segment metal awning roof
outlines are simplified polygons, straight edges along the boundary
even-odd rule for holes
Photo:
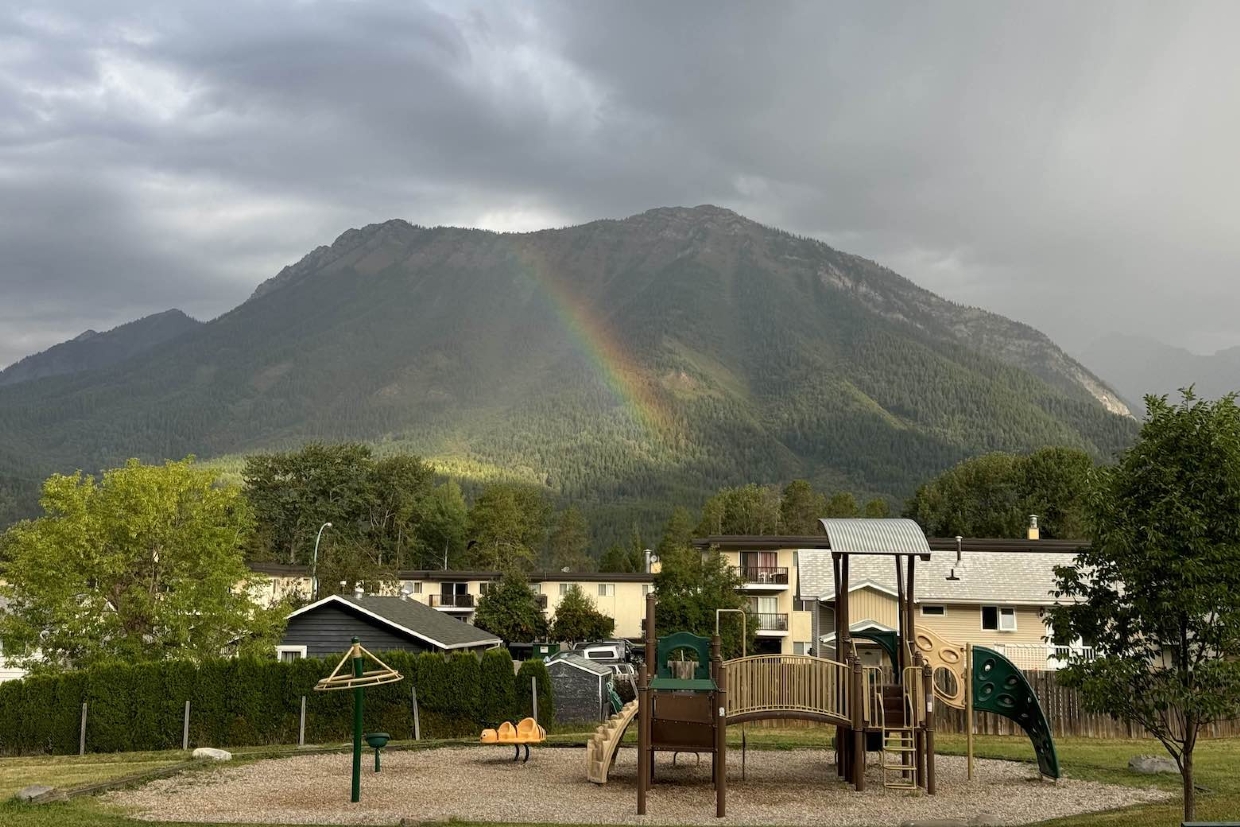
[[[842,518],[822,518],[820,522],[828,538],[830,550],[834,553],[880,555],[918,555],[928,559],[931,550],[924,532],[915,521],[908,519]]]

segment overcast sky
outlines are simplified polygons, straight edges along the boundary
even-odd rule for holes
[[[1203,352],[1240,344],[1240,49],[1240,3],[601,3],[133,2],[86,1],[79,3],[6,3],[0,19],[0,366],[91,328],[101,330],[172,306],[206,319],[237,305],[263,280],[348,228],[388,218],[521,231],[626,215],[656,206],[712,203],[880,261],[941,295],[1030,322],[1073,351],[1107,331],[1142,332]]]

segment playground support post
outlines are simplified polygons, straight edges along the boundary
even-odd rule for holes
[[[964,675],[965,687],[965,716],[967,763],[967,779],[971,781],[974,777],[973,690],[973,660],[972,643],[967,643],[966,648],[966,654]]]
[[[644,655],[639,674],[638,701],[638,768],[637,811],[639,815],[645,815],[647,807],[647,791],[651,780],[653,755],[650,748],[652,715],[650,685],[651,674],[650,667],[652,660],[657,658],[657,640],[655,634],[655,596],[652,592],[646,596],[645,613]]]
[[[714,753],[712,759],[712,767],[715,778],[716,800],[716,817],[721,818],[725,817],[727,788],[726,763],[727,744],[726,739],[726,700],[727,696],[726,673],[722,664],[722,647],[720,635],[716,632],[711,641],[711,667],[717,688],[716,699],[714,737]]]
[[[863,672],[860,660],[856,658],[850,658],[852,677],[852,748],[850,756],[853,786],[857,792],[864,792],[866,787],[865,774],[865,736],[863,714],[863,707],[865,703]]]
[[[925,704],[924,691],[913,693],[913,686],[905,689],[914,696],[923,695],[921,700],[922,708],[913,710],[913,722],[921,721],[921,725],[914,728],[914,738],[915,750],[914,754],[916,771],[916,786],[926,789],[926,769]],[[916,669],[915,676],[912,680],[919,680],[924,666],[921,654],[917,651],[913,656],[913,665]],[[906,681],[909,676],[905,676]]]
[[[354,699],[352,784],[351,793],[351,802],[357,804],[360,800],[360,785],[363,731],[364,705],[364,688],[359,686],[353,689]],[[362,677],[364,669],[364,664],[359,645],[359,639],[355,636],[352,640],[353,646],[352,659],[353,675],[358,678]]]
[[[935,795],[935,761],[934,738],[934,696],[933,669],[928,663],[922,666],[922,679],[925,721],[924,725],[925,749],[925,788],[928,795]]]

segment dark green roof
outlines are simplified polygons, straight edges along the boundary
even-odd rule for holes
[[[386,624],[403,633],[422,639],[441,649],[470,648],[501,645],[502,641],[492,634],[415,600],[381,596],[353,596],[333,595],[293,612],[289,618],[332,605],[361,613]]]

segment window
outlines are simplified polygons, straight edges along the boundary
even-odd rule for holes
[[[928,616],[941,617],[946,615],[946,611],[945,606],[939,605],[921,605],[921,616]]]
[[[808,642],[794,642],[793,646],[794,650],[793,654],[798,655],[808,655],[812,644]]]
[[[653,584],[643,584],[641,593],[644,598],[653,591]]]
[[[416,594],[422,594],[422,581],[414,581],[411,585],[411,593]]]
[[[614,597],[615,593],[615,584],[600,583],[598,586],[598,596],[603,597]]]
[[[299,659],[303,659],[307,657],[307,647],[303,645],[278,645],[276,648],[278,660],[283,663],[288,663]]]
[[[542,587],[540,583],[532,583],[528,585],[532,594],[538,595],[542,595]]]
[[[489,582],[482,582],[479,587],[479,591],[480,595],[487,595],[491,593],[492,589],[496,584]]]
[[[1015,609],[1011,607],[983,606],[981,609],[982,629],[990,631],[1015,631],[1017,627]]]
[[[803,612],[812,612],[815,608],[816,600],[811,600],[799,599],[794,602],[794,611]]]
[[[559,594],[562,596],[567,595],[569,592],[572,584],[568,583],[559,583]]]

